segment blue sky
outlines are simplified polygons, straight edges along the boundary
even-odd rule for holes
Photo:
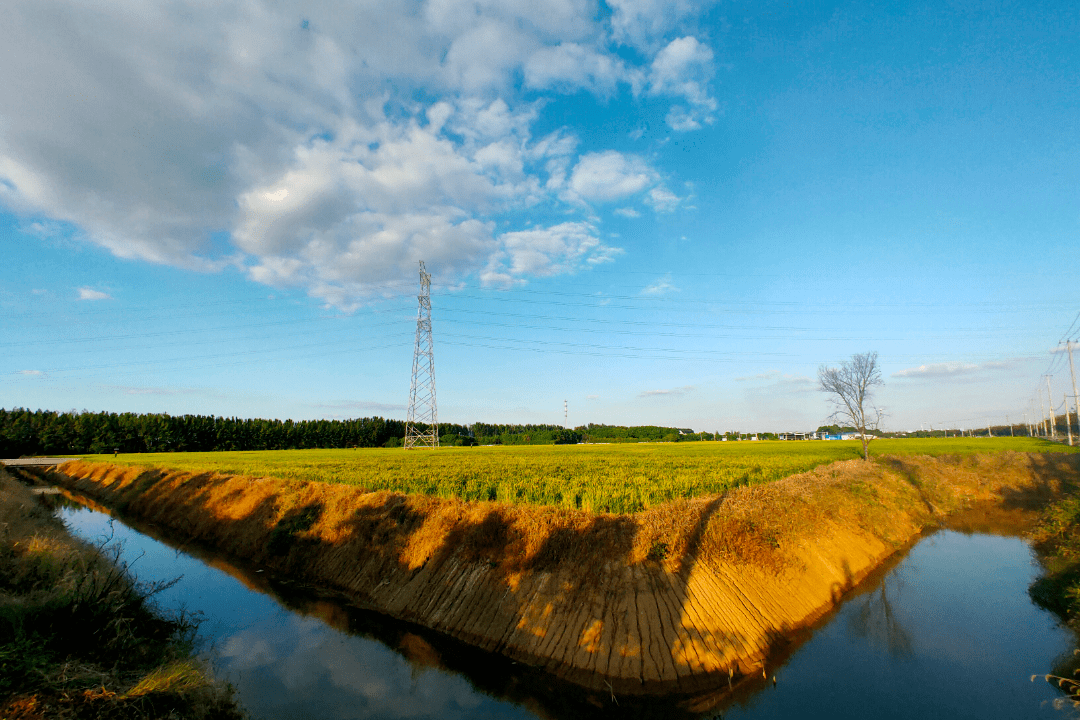
[[[0,31],[0,406],[305,418],[406,415],[420,259],[433,274],[433,325],[440,420],[551,423],[583,423],[660,424],[707,430],[811,430],[827,420],[829,405],[816,387],[817,368],[877,350],[885,382],[876,395],[890,429],[985,426],[1034,415],[1046,371],[1059,409],[1070,386],[1060,341],[1080,336],[1080,202],[1080,11],[1075,3],[705,3],[611,0],[349,3],[86,4],[38,0],[13,4]]]

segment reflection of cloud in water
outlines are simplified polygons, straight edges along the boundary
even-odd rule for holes
[[[248,637],[252,633],[242,632],[228,638],[222,645],[219,651],[220,657],[229,659],[227,666],[231,669],[242,670],[273,663],[275,659],[275,655],[268,641],[260,636]]]
[[[274,622],[262,623],[234,634],[222,643],[220,654],[227,672],[243,676],[239,685],[242,703],[257,717],[329,717],[333,718],[414,717],[463,718],[474,717],[478,709],[490,700],[478,694],[464,678],[413,664],[393,650],[379,643],[340,632],[313,618],[292,616],[282,619],[284,627],[274,627]],[[530,717],[524,710],[499,703],[498,716],[515,715]]]

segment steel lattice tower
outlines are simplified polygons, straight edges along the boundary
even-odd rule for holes
[[[430,275],[426,271],[423,260],[419,262],[420,286],[419,303],[412,369],[412,375],[405,441],[405,448],[422,447],[438,448],[439,444],[433,352],[430,292]],[[417,422],[427,425],[426,432],[417,427]]]

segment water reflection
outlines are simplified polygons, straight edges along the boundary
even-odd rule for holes
[[[587,692],[543,672],[357,607],[330,594],[230,562],[195,546],[178,550],[96,512],[71,505],[60,512],[74,532],[92,540],[110,535],[123,542],[134,571],[145,581],[183,576],[183,580],[157,597],[160,605],[205,613],[202,633],[219,674],[236,685],[242,703],[256,718],[572,718],[595,717],[658,718],[698,717],[751,718],[964,718],[1061,717],[1051,706],[1057,694],[1043,682],[1029,683],[1029,674],[1047,672],[1057,657],[1071,654],[1074,638],[1047,613],[1031,605],[1025,591],[1038,570],[1024,541],[1014,537],[944,531],[925,539],[859,589],[801,645],[798,641],[783,666],[775,657],[768,670],[779,680],[775,688],[761,681],[737,690],[734,706],[724,681],[714,692],[690,697],[635,699]]]
[[[883,648],[893,657],[908,657],[913,654],[912,637],[904,627],[889,598],[890,593],[899,593],[901,588],[890,588],[889,583],[882,583],[878,588],[851,599],[845,615],[848,631],[852,636],[862,638]]]
[[[1039,571],[1029,547],[1019,538],[941,531],[921,541],[875,585],[849,599],[829,622],[777,672],[778,684],[725,713],[724,718],[949,718],[1058,718],[1066,716],[1052,706],[1058,694],[1044,682],[1031,683],[1030,674],[1047,672],[1056,657],[1071,653],[1075,638],[1049,614],[1030,603],[1025,590]]]

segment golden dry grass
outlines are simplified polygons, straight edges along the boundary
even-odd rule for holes
[[[381,490],[478,502],[487,501],[550,506],[601,513],[631,514],[677,499],[716,495],[734,487],[763,484],[834,462],[861,457],[861,444],[857,441],[755,442],[698,442],[643,444],[538,446],[501,446],[407,451],[402,449],[312,450],[150,454],[90,457],[90,461],[200,473],[204,472],[352,485],[371,492]],[[1074,449],[1031,438],[951,438],[947,439],[880,439],[870,444],[874,455],[963,456],[1011,451],[1066,452]]]
[[[361,544],[369,552],[378,552],[411,572],[441,553],[456,552],[469,561],[486,559],[508,574],[547,569],[564,562],[580,563],[585,568],[615,559],[628,564],[656,563],[675,571],[691,555],[776,566],[789,548],[827,522],[868,529],[886,538],[905,540],[909,532],[894,521],[901,512],[910,522],[929,523],[979,499],[1004,496],[1038,502],[1057,491],[1064,478],[1076,473],[1077,455],[1008,453],[950,458],[893,457],[871,462],[856,460],[835,463],[766,484],[737,488],[712,496],[673,500],[634,514],[593,513],[575,509],[500,502],[482,502],[380,491],[372,493],[351,485],[109,466],[75,461],[64,468],[69,473],[89,481],[85,489],[105,492],[108,503],[206,539],[218,536],[222,527],[231,527],[228,550],[242,557],[267,558],[267,538],[278,528],[289,528],[306,509],[318,508],[311,525],[286,532],[288,543]],[[1034,475],[1042,479],[1038,488],[1031,485]]]
[[[64,527],[25,486],[0,469],[0,670],[0,718],[147,718],[167,715],[179,718],[236,718],[240,716],[226,689],[208,676],[201,665],[188,656],[187,626],[147,612],[143,593],[98,549],[70,536]]]

